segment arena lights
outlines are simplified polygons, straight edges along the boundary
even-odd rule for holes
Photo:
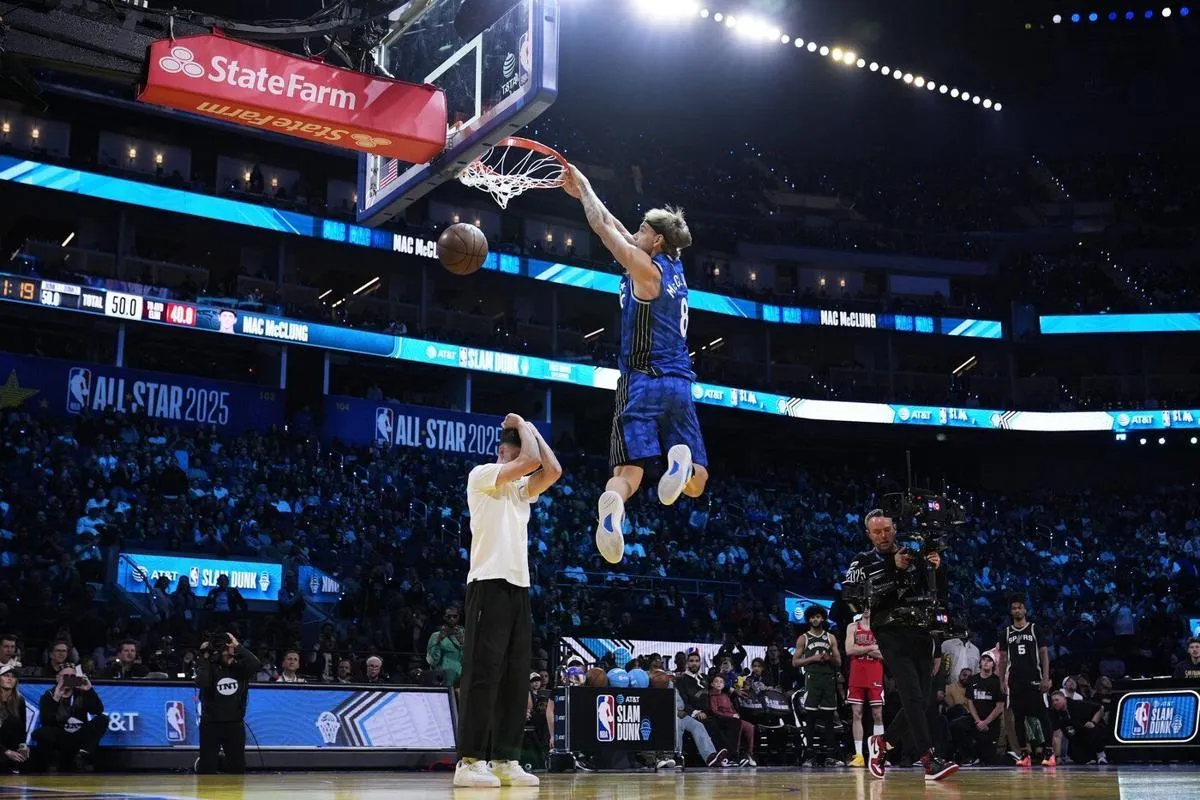
[[[690,17],[714,21],[733,31],[739,39],[787,45],[826,57],[843,66],[870,70],[919,89],[934,93],[946,94],[950,91],[947,85],[923,76],[914,76],[911,72],[870,61],[855,51],[842,46],[826,45],[785,33],[782,28],[757,17],[740,17],[720,11],[713,11],[689,0],[634,0],[635,7],[649,15],[673,17]],[[999,102],[982,105],[989,110],[999,111],[1003,108]],[[982,104],[982,97],[975,103]]]
[[[1073,13],[1067,18],[1058,13],[1053,14],[1050,21],[1054,24],[1061,24],[1068,19],[1072,23],[1078,24],[1086,20],[1089,24],[1099,22],[1102,15],[1098,12],[1088,12],[1086,13]],[[1156,16],[1154,9],[1147,9],[1140,15],[1147,20],[1152,20],[1158,15],[1167,20],[1177,13],[1174,7],[1162,7]],[[1122,15],[1116,11],[1110,11],[1104,17],[1110,22],[1115,22],[1119,20],[1132,21],[1139,17],[1136,12],[1129,10]],[[1190,16],[1190,7],[1181,5],[1178,9],[1178,16],[1185,17]]]

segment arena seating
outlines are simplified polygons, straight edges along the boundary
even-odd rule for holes
[[[172,597],[166,617],[134,616],[111,586],[94,602],[107,562],[121,548],[281,560],[289,572],[304,564],[319,566],[341,581],[345,597],[330,611],[329,628],[305,625],[293,601],[274,612],[241,613],[235,629],[275,665],[285,649],[336,651],[360,664],[368,654],[381,653],[394,680],[413,680],[443,608],[462,600],[469,537],[462,484],[469,462],[420,450],[322,450],[296,432],[223,439],[116,416],[57,422],[8,409],[0,418],[4,472],[0,502],[0,630],[20,635],[25,669],[37,673],[50,641],[66,637],[80,656],[102,669],[126,636],[140,641],[144,659],[172,675],[209,621],[202,612],[186,620],[187,599]],[[785,591],[828,597],[853,553],[865,546],[859,527],[879,477],[849,462],[816,470],[781,470],[749,480],[714,481],[711,502],[666,508],[644,499],[632,505],[626,559],[615,568],[600,561],[592,543],[592,503],[605,468],[563,451],[566,477],[537,507],[531,528],[534,610],[542,649],[551,650],[559,635],[593,632],[612,638],[660,638],[665,625],[691,641],[791,642],[794,634],[782,608]],[[1200,559],[1200,494],[1189,484],[1113,494],[1058,491],[1008,496],[964,494],[969,513],[966,539],[953,545],[955,603],[967,611],[981,646],[990,646],[1010,591],[1026,593],[1036,618],[1054,633],[1052,656],[1059,670],[1096,675],[1101,660],[1122,656],[1128,674],[1162,674],[1181,653],[1185,613],[1195,602]],[[1112,624],[1119,612],[1134,618],[1136,630],[1116,638]]]

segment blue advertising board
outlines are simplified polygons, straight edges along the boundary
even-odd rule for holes
[[[1120,744],[1146,743],[1151,744],[1181,744],[1191,742],[1197,735],[1200,724],[1200,692],[1188,689],[1173,689],[1139,692],[1135,691],[1124,695],[1119,700],[1116,714],[1115,737]]]
[[[301,565],[298,569],[298,581],[301,592],[310,602],[319,603],[336,603],[342,596],[342,587],[340,581],[336,580],[321,569],[307,565]]]
[[[497,416],[474,414],[428,407],[378,402],[346,397],[327,397],[324,430],[325,438],[360,444],[384,444],[407,447],[417,447],[440,452],[474,456],[494,460],[499,440],[501,418]]]
[[[229,576],[229,588],[236,588],[247,601],[277,601],[283,578],[283,566],[277,563],[215,559],[191,555],[181,555],[122,552],[117,559],[116,576],[117,586],[124,591],[135,594],[148,594],[155,581],[162,576],[167,576],[172,581],[168,591],[174,591],[180,577],[187,577],[195,594],[199,597],[206,597],[217,585],[218,578],[223,575]]]
[[[251,385],[78,362],[38,358],[0,353],[0,379],[20,387],[21,397],[13,397],[14,405],[25,404],[33,409],[56,416],[77,415],[86,411],[96,413],[111,411],[142,416],[185,427],[210,426],[223,431],[238,432],[250,429],[265,430],[284,423],[282,392]]]
[[[449,692],[446,688],[426,689],[421,688],[254,684],[249,691],[246,722],[260,748],[454,750],[456,740]],[[199,724],[203,710],[197,688],[191,682],[97,681],[94,685],[110,722],[101,746],[127,748],[197,748],[199,739]],[[39,680],[22,681],[20,690],[27,703],[27,735],[40,724],[38,700],[53,683]]]
[[[1045,335],[1063,335],[1129,333],[1171,333],[1200,331],[1200,312],[1168,312],[1162,313],[1116,314],[1045,315],[1039,317],[1040,332]]]
[[[610,390],[616,389],[619,374],[616,369],[289,319],[247,312],[155,300],[106,289],[86,288],[0,273],[0,302],[21,303],[193,330],[210,330],[259,341],[301,345],[484,373]],[[1200,429],[1200,409],[1101,411],[1022,411],[819,400],[698,382],[692,385],[692,399],[699,404],[815,421],[947,427],[965,429],[1040,432],[1133,432],[1174,429]],[[10,375],[4,402],[19,405],[24,391],[15,372]],[[249,414],[256,425],[273,418],[261,414]],[[262,390],[261,399],[276,398],[275,392]],[[362,433],[354,433],[355,441],[374,441],[361,439]]]
[[[804,614],[808,607],[815,605],[819,605],[825,608],[827,617],[833,603],[833,599],[821,598],[813,598],[802,596],[789,596],[784,598],[784,609],[788,620],[793,623],[804,623],[805,619]]]

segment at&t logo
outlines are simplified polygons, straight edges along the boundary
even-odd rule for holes
[[[181,74],[190,78],[200,78],[205,76],[205,69],[195,61],[194,54],[188,47],[176,46],[171,49],[170,54],[159,59],[159,66],[163,71],[173,74]]]

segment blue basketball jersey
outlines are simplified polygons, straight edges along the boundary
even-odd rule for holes
[[[671,258],[664,254],[658,254],[652,259],[661,272],[661,291],[657,299],[649,301],[638,300],[633,293],[633,282],[627,274],[622,277],[620,291],[621,319],[621,344],[619,367],[623,373],[638,372],[654,376],[673,376],[695,380],[687,345],[687,332],[689,319],[688,292],[681,261]]]

